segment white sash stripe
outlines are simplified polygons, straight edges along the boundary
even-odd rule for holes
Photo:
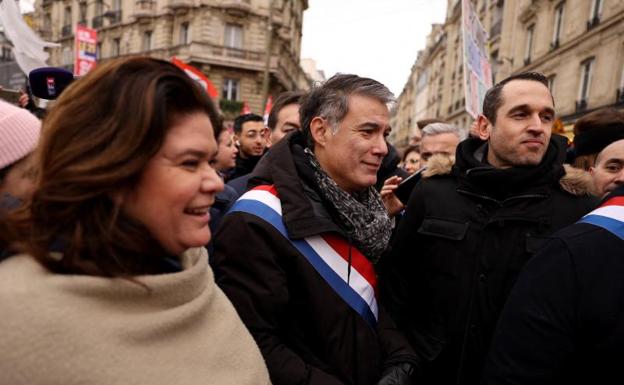
[[[607,206],[601,207],[593,211],[585,216],[592,215],[597,215],[614,219],[624,222],[624,206],[615,206]]]
[[[368,281],[351,265],[351,273],[348,282],[348,262],[337,253],[322,237],[319,235],[305,238],[305,240],[344,282],[349,284],[369,305],[373,314],[378,315],[378,308],[374,290]]]
[[[378,307],[374,290],[368,281],[352,266],[350,276],[349,282],[347,281],[348,271],[348,262],[337,253],[320,235],[308,237],[304,239],[332,270],[346,283],[356,291],[369,306],[374,315],[377,316],[378,312]],[[241,196],[238,200],[246,200],[244,199],[259,201],[265,204],[282,216],[281,202],[278,197],[266,190],[250,190]]]
[[[250,190],[241,196],[239,199],[242,200],[246,199],[259,201],[265,204],[282,216],[282,212],[281,203],[278,197],[271,193],[267,191],[263,190]]]

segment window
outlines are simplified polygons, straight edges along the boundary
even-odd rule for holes
[[[239,81],[235,79],[224,79],[223,86],[222,98],[229,100],[238,100],[239,96]]]
[[[239,49],[243,47],[243,29],[241,25],[231,24],[227,23],[225,29],[225,35],[224,46],[232,48],[237,48]]]
[[[591,85],[592,68],[594,62],[594,58],[590,58],[585,60],[581,64],[581,75],[579,88],[579,92],[577,104],[577,111],[581,111],[586,109]]]
[[[180,25],[180,29],[179,42],[181,44],[189,44],[190,42],[189,28],[189,24],[190,23],[186,22]]]
[[[117,11],[121,10],[121,0],[113,0],[112,3],[112,9],[113,11]]]
[[[592,3],[590,13],[590,20],[597,19],[595,18],[599,19],[602,9],[602,0],[592,0]]]
[[[145,31],[143,34],[142,46],[143,51],[150,51],[152,48],[152,31]]]
[[[554,88],[554,84],[556,75],[552,75],[547,78],[548,86],[548,88],[551,92],[552,93]]]
[[[526,65],[530,63],[531,59],[533,40],[535,24],[531,24],[531,25],[527,27],[526,40],[524,63]]]
[[[79,5],[79,19],[78,23],[84,25],[88,24],[87,23],[87,3],[85,2],[80,2]]]
[[[96,45],[96,60],[100,60],[102,56],[101,57],[102,51],[102,43],[100,42],[99,41]]]
[[[620,103],[624,103],[624,64],[623,62],[621,71],[619,87],[617,91],[617,102]]]
[[[548,88],[553,96],[554,98],[555,92],[555,83],[556,75],[552,74],[554,75],[550,75],[547,79],[548,84]]]
[[[589,18],[587,22],[587,28],[588,30],[594,27],[599,24],[600,20],[600,16],[602,9],[602,0],[592,0],[591,5],[589,16]]]
[[[61,58],[63,67],[64,66],[69,66],[73,64],[73,59],[74,61],[72,49],[68,47],[64,47],[62,50]]]
[[[120,38],[116,38],[112,40],[110,56],[112,57],[116,57],[120,55]]]
[[[551,44],[551,47],[554,49],[558,48],[562,29],[563,22],[564,6],[564,2],[558,4],[555,10],[555,18],[554,23],[553,36]]]
[[[96,0],[95,5],[95,16],[101,16],[103,13],[103,0]]]
[[[65,7],[64,10],[63,25],[66,26],[71,25],[72,23],[71,7],[69,6],[67,7]]]

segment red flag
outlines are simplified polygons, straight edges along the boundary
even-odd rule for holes
[[[183,70],[194,80],[198,82],[207,92],[212,99],[218,99],[218,92],[216,88],[212,82],[198,69],[192,66],[185,63],[177,58],[173,57],[171,60],[171,62]]]
[[[267,99],[267,102],[265,108],[263,117],[264,119],[264,123],[265,127],[268,127],[268,119],[270,112],[272,108],[272,97],[270,94]]]

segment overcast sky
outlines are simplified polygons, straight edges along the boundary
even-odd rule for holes
[[[302,58],[313,58],[317,63],[317,67],[325,72],[328,77],[338,72],[345,73],[352,73],[373,78],[385,84],[398,96],[406,82],[418,50],[423,49],[432,23],[443,23],[445,16],[447,0],[309,0],[309,8],[304,14],[303,27]]]
[[[430,31],[432,23],[443,23],[445,16],[447,0],[309,0],[309,8],[304,14],[302,49],[302,58],[313,58],[317,63],[317,67],[325,72],[327,77],[339,72],[356,74],[373,78],[385,84],[398,96],[402,90],[409,75],[411,67],[416,58],[417,51],[425,47],[426,37]],[[33,0],[19,0],[23,11],[32,10]]]

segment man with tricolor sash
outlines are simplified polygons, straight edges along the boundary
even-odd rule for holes
[[[604,199],[599,208],[584,216],[580,221],[556,233],[547,245],[526,265],[517,282],[501,315],[485,370],[483,384],[623,384],[624,380],[622,365],[624,358],[624,186],[620,186]]]
[[[215,252],[211,261],[218,283],[234,305],[263,353],[273,384],[372,385],[409,384],[415,361],[414,353],[378,301],[377,281],[375,266],[388,244],[392,226],[379,194],[374,188],[377,172],[387,151],[386,137],[390,131],[388,104],[394,100],[391,92],[377,81],[352,75],[336,75],[304,96],[300,109],[301,131],[291,133],[273,147],[256,166],[249,183],[252,188],[237,201],[215,235]]]

